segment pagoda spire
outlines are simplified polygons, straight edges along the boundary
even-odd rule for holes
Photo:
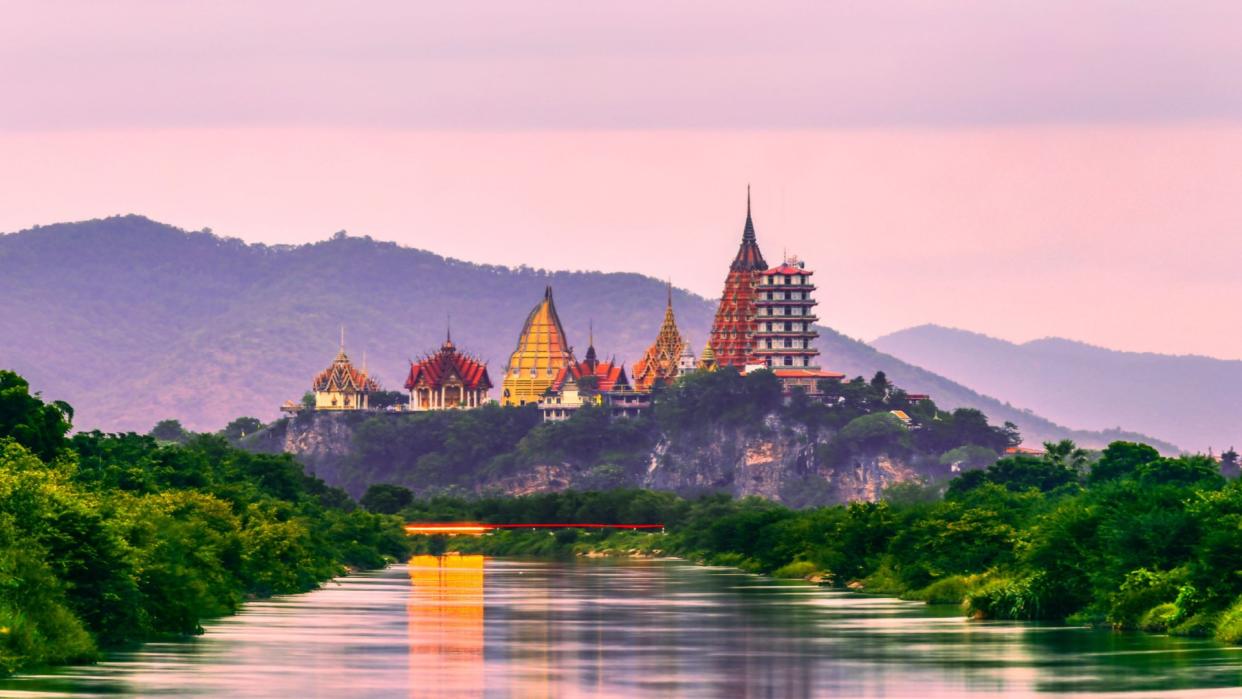
[[[743,241],[755,242],[756,238],[755,233],[752,216],[751,201],[751,186],[748,182],[747,189],[747,213],[744,228]]]
[[[582,363],[590,372],[594,372],[599,363],[595,347],[593,341],[593,320],[589,322],[589,342],[584,361]]]
[[[731,266],[731,271],[750,272],[758,272],[768,268],[758,247],[756,234],[752,216],[750,187],[748,183],[747,192],[747,211],[741,244],[737,254]]]

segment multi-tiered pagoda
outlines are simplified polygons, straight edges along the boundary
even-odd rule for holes
[[[532,309],[525,322],[518,340],[517,346],[504,369],[501,401],[503,405],[523,405],[529,403],[538,403],[542,396],[552,385],[558,373],[575,361],[553,301],[552,290],[548,285],[543,299]]]
[[[669,383],[683,371],[687,360],[685,356],[688,346],[677,327],[672,305],[672,292],[670,284],[669,288],[665,315],[655,342],[649,347],[642,359],[635,363],[633,372],[635,389],[642,391],[650,391],[657,382]],[[691,369],[694,363],[692,352],[688,360]]]
[[[730,267],[722,296],[711,331],[710,342],[718,366],[732,366],[743,370],[747,365],[761,362],[755,354],[756,309],[757,289],[761,273],[768,268],[758,246],[751,212],[750,193],[748,187],[747,200],[747,214],[740,247]]]

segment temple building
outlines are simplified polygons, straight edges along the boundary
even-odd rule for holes
[[[757,290],[760,274],[768,268],[758,246],[751,211],[750,194],[748,186],[747,201],[747,214],[741,243],[726,279],[723,293],[711,330],[710,343],[718,366],[734,366],[740,370],[759,361],[755,354],[756,308]]]
[[[813,346],[818,333],[814,328],[816,303],[811,295],[815,288],[811,280],[813,272],[795,257],[789,257],[779,266],[766,270],[760,274],[756,305],[755,356],[775,373],[788,395],[796,390],[811,396],[821,395],[823,381],[839,381],[844,378],[843,374],[821,370],[817,361],[819,351]]]
[[[410,370],[404,386],[409,392],[409,411],[419,411],[476,408],[488,402],[487,394],[492,386],[485,363],[476,358],[458,351],[451,339],[451,332],[447,332],[445,341],[437,352],[411,364]]]
[[[812,297],[814,286],[811,281],[812,271],[805,268],[805,264],[795,258],[790,258],[781,265],[760,273],[756,303],[755,356],[768,367],[814,367],[819,351],[814,348],[814,339],[819,336],[812,325],[818,319],[814,314],[815,302]]]
[[[345,351],[344,344],[344,331],[342,337],[339,351],[332,364],[313,379],[312,388],[315,399],[315,410],[368,410],[368,395],[382,390],[377,382],[369,377],[365,369],[360,370],[353,366]]]
[[[558,421],[568,419],[576,411],[587,405],[607,406],[611,417],[637,416],[650,406],[649,395],[632,389],[623,366],[616,363],[615,359],[604,362],[598,360],[592,337],[584,361],[571,363],[557,374],[552,386],[547,390],[538,403],[544,421]]]
[[[574,361],[560,370],[554,378],[551,388],[552,391],[559,391],[568,379],[580,384],[586,383],[595,390],[604,393],[612,391],[629,389],[630,385],[624,367],[616,363],[615,358],[605,362],[599,361],[593,342],[593,333],[583,362]],[[589,382],[582,380],[590,376]]]
[[[504,369],[504,378],[502,382],[502,404],[511,406],[539,402],[543,395],[552,385],[558,373],[573,363],[572,349],[568,344],[562,325],[555,308],[550,285],[545,291],[545,296],[532,310],[525,321],[516,348]]]
[[[683,358],[687,345],[676,325],[671,299],[671,285],[670,283],[665,315],[656,339],[639,361],[635,363],[633,372],[635,389],[642,391],[650,391],[657,381],[668,384],[682,372]]]

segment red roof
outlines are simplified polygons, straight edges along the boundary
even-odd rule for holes
[[[446,341],[439,351],[417,362],[411,362],[411,368],[405,384],[406,390],[412,390],[421,385],[431,388],[439,388],[456,376],[468,390],[486,390],[493,387],[486,369],[486,364],[469,355],[458,353],[450,341]]]
[[[585,376],[595,376],[598,380],[598,390],[602,392],[628,388],[629,383],[623,367],[611,361],[605,362],[590,360],[583,362],[575,362],[559,370],[555,377],[551,386],[552,390],[559,391],[571,374],[576,382]]]
[[[825,371],[816,369],[788,368],[773,368],[773,373],[779,378],[809,378],[832,379],[842,379],[845,375],[841,373]]]
[[[806,276],[812,275],[813,271],[787,263],[784,263],[777,267],[764,271],[763,274],[768,276],[777,275],[795,275],[800,274]]]

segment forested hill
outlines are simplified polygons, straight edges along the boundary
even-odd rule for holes
[[[205,232],[187,232],[136,215],[51,225],[0,236],[0,363],[25,375],[36,390],[75,405],[77,427],[145,431],[160,418],[177,417],[192,429],[217,429],[239,414],[271,419],[282,401],[299,398],[336,352],[341,324],[345,326],[347,348],[357,363],[364,359],[386,388],[401,388],[410,359],[438,347],[450,315],[456,345],[489,361],[496,382],[527,313],[550,283],[566,330],[580,352],[585,349],[588,324],[594,321],[596,349],[631,364],[654,338],[662,318],[666,286],[661,281],[635,274],[562,272],[478,265],[363,237],[337,235],[322,242],[298,246],[251,245]],[[1141,435],[1074,432],[991,399],[821,327],[824,366],[854,376],[882,370],[907,390],[931,393],[941,407],[977,406],[995,421],[1017,422],[1030,443],[1068,436],[1088,446]],[[679,323],[698,351],[705,341],[715,302],[681,291],[673,292]],[[822,304],[821,318],[832,320],[832,305]],[[720,249],[722,276],[731,250]]]
[[[877,339],[874,344],[883,350],[994,395],[1000,395],[1058,421],[1085,427],[1103,427],[1120,424],[1172,441],[1187,449],[1206,451],[1213,446],[1218,453],[1242,441],[1235,408],[1242,391],[1242,362],[1195,356],[1179,356],[1117,351],[1059,338],[1047,338],[1018,344],[954,328],[927,325],[908,329]]]

